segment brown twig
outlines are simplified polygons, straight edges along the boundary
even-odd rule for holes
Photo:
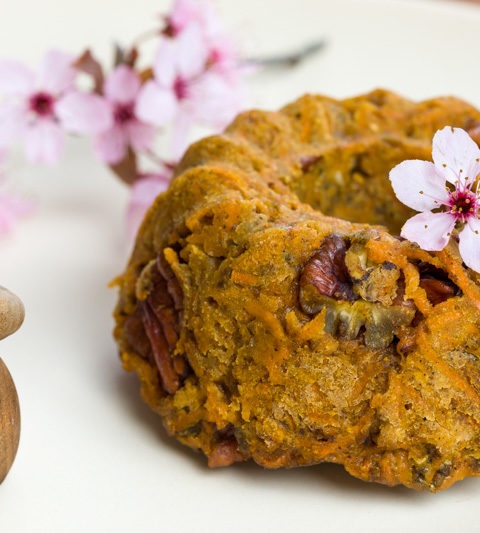
[[[94,82],[94,90],[99,94],[101,94],[103,86],[104,78],[102,66],[99,62],[93,55],[88,48],[82,55],[78,57],[74,63],[74,67],[90,76]]]
[[[137,158],[135,153],[130,147],[127,154],[123,160],[118,163],[114,165],[110,165],[111,170],[116,174],[119,179],[125,183],[130,186],[138,179]]]
[[[133,40],[131,47],[132,48],[137,48],[141,45],[149,40],[150,40],[161,35],[161,31],[159,28],[155,28],[147,31],[141,34]]]
[[[304,61],[306,59],[316,54],[325,48],[327,43],[323,38],[322,40],[312,42],[296,51],[288,53],[273,56],[250,58],[245,61],[247,64],[256,65],[265,68],[276,68],[293,67]]]

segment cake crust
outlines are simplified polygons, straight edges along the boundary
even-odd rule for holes
[[[211,467],[250,459],[267,468],[309,465],[327,461],[343,464],[349,473],[364,480],[434,491],[446,488],[461,478],[480,474],[480,292],[477,275],[463,266],[455,242],[442,252],[430,253],[395,236],[412,211],[396,200],[388,179],[389,170],[404,159],[430,159],[432,134],[447,124],[473,131],[480,123],[480,112],[456,98],[440,98],[417,104],[385,90],[342,101],[308,94],[277,112],[250,111],[239,116],[224,134],[203,139],[189,148],[168,191],[158,197],[143,223],[125,273],[118,279],[119,299],[115,312],[115,334],[124,368],[139,375],[143,399],[160,415],[167,432],[187,445],[204,452]]]

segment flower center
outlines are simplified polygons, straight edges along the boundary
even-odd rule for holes
[[[134,102],[128,103],[117,103],[114,110],[114,120],[117,125],[123,125],[128,122],[135,118],[134,109]]]
[[[180,77],[177,77],[174,83],[174,91],[176,96],[178,100],[182,100],[188,97],[188,81]]]
[[[180,28],[177,27],[171,19],[171,17],[165,17],[165,25],[162,31],[162,34],[167,37],[172,38],[176,37],[180,32]]]
[[[50,94],[43,92],[39,92],[34,94],[30,97],[29,103],[29,107],[31,111],[42,117],[53,115],[54,111],[54,104],[55,100]]]
[[[458,189],[450,194],[449,205],[450,211],[457,219],[464,220],[472,216],[477,216],[480,205],[479,197],[469,189],[462,191]]]
[[[211,50],[211,51],[208,58],[207,64],[212,65],[219,63],[222,59],[222,54],[220,50],[216,48],[215,48]]]

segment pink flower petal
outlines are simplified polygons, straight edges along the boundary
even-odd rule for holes
[[[212,63],[214,68],[218,69],[223,74],[227,77],[233,77],[236,73],[240,71],[240,60],[238,51],[234,42],[228,34],[218,34],[209,45],[209,59]],[[242,69],[244,70],[243,64]]]
[[[40,163],[55,164],[59,159],[64,148],[65,138],[64,132],[58,124],[48,119],[42,119],[27,128],[25,136],[25,147],[27,159],[32,163]]]
[[[32,203],[18,196],[4,190],[0,190],[0,237],[14,230],[18,223],[19,219],[30,213],[34,207]]]
[[[55,112],[65,129],[71,133],[82,134],[96,134],[107,130],[113,126],[113,111],[111,105],[107,100],[100,96],[92,93],[70,92],[57,101],[55,108]]]
[[[198,2],[199,6],[199,21],[210,44],[214,40],[223,32],[225,32],[225,29],[219,16],[218,12],[211,1],[205,0],[202,2]]]
[[[210,0],[176,0],[168,19],[175,32],[182,32],[192,23],[200,24],[204,34],[207,39],[213,38],[223,30],[223,26],[216,10]]]
[[[128,103],[134,101],[140,89],[141,84],[140,79],[136,72],[131,68],[125,65],[120,65],[107,77],[104,86],[104,92],[108,99],[115,102]]]
[[[20,62],[12,60],[0,60],[0,95],[18,95],[27,96],[34,88],[35,75],[30,69]]]
[[[0,102],[0,148],[10,147],[23,133],[27,123],[27,113],[25,109],[21,104],[5,103]]]
[[[221,22],[217,12],[210,0],[177,0],[175,1],[168,19],[175,31],[180,32],[184,30],[190,23],[199,23],[202,27],[207,35],[216,33],[222,30]]]
[[[404,225],[401,232],[401,236],[411,241],[419,244],[422,249],[429,251],[435,251],[442,250],[448,243],[450,236],[455,224],[455,217],[448,213],[433,213],[428,211],[416,215],[408,220]]]
[[[480,220],[476,218],[471,218],[465,226],[459,237],[459,251],[462,258],[466,265],[480,274]]]
[[[204,71],[209,54],[209,50],[205,39],[202,34],[202,30],[199,24],[194,23],[189,25],[175,40],[175,62],[180,76],[185,79],[190,79],[200,74]]]
[[[150,79],[142,88],[137,99],[136,106],[136,114],[139,119],[149,124],[160,125],[164,125],[174,117],[177,110],[177,101],[172,90],[166,89],[161,87],[155,82]]]
[[[426,211],[439,207],[443,202],[447,202],[449,197],[445,187],[445,180],[437,170],[433,163],[419,160],[407,160],[399,164],[390,171],[389,177],[394,191],[398,199],[406,205],[418,211]]]
[[[98,157],[103,161],[109,164],[117,164],[126,156],[128,145],[128,139],[126,131],[123,128],[115,126],[110,129],[96,136],[94,143],[94,150]]]
[[[132,148],[137,151],[141,151],[150,149],[153,143],[155,136],[156,130],[153,126],[134,120],[127,124],[126,126],[129,143]]]
[[[229,81],[214,71],[210,71],[199,77],[191,87],[191,93],[190,98],[193,111],[196,120],[210,126],[213,126],[216,130],[220,130],[227,126],[239,112],[243,108],[245,100],[245,88],[242,81],[238,79],[238,83],[229,83]]]
[[[172,88],[177,74],[176,69],[176,49],[171,39],[162,38],[158,47],[155,58],[153,68],[155,79],[161,87],[167,89]]]
[[[176,32],[180,32],[191,22],[198,19],[200,15],[199,10],[200,4],[200,0],[175,0],[172,10],[168,18],[170,23]]]
[[[71,55],[58,50],[50,50],[45,56],[40,66],[38,82],[39,82],[39,88],[57,95],[73,87],[73,83],[76,75],[76,71],[72,65],[75,58]]]
[[[447,126],[441,130],[437,131],[433,139],[432,154],[433,160],[438,171],[441,172],[450,183],[460,182],[465,179],[474,180],[480,171],[480,150],[477,145],[463,129]]]
[[[127,226],[128,238],[132,241],[147,211],[159,194],[167,189],[171,178],[171,173],[166,172],[163,174],[150,174],[135,182],[131,190],[131,194],[126,216]]]
[[[193,111],[188,107],[183,106],[179,111],[176,116],[175,120],[173,124],[171,146],[172,158],[177,161],[180,160],[189,144],[189,132],[193,124],[194,118]]]

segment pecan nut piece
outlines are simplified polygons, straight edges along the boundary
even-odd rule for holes
[[[353,290],[359,297],[367,301],[378,302],[384,305],[391,305],[397,296],[397,288],[400,275],[400,271],[397,266],[390,262],[386,261],[381,264],[376,264],[368,260],[368,252],[363,242],[354,240],[347,252],[345,258],[345,263],[353,283]]]
[[[365,328],[364,343],[371,348],[380,349],[386,348],[393,340],[398,330],[403,326],[408,326],[413,320],[415,313],[415,309],[401,305],[388,307],[377,303],[373,303],[362,300],[358,300],[354,302],[338,301],[325,296],[318,296],[316,312],[324,308],[326,309],[324,330],[331,335],[351,340],[355,339],[359,335],[361,328]]]
[[[127,318],[124,325],[126,338],[128,342],[134,350],[138,354],[147,359],[151,353],[151,347],[149,339],[146,333],[142,316],[142,312],[140,306],[138,306],[134,313]]]
[[[167,342],[164,335],[162,325],[153,310],[147,302],[141,302],[142,317],[144,322],[146,332],[149,338],[152,348],[154,358],[162,380],[163,387],[169,394],[173,394],[178,390],[180,383],[178,374],[175,371]]]
[[[427,297],[432,304],[436,305],[454,296],[459,295],[460,291],[458,287],[449,279],[447,273],[441,269],[435,267],[429,263],[421,262],[418,264],[418,268],[420,275],[420,281],[419,285],[426,291]]]
[[[436,305],[458,294],[458,289],[453,283],[431,278],[425,278],[421,279],[419,285],[426,291],[427,297],[432,304]]]
[[[321,295],[328,296],[340,300],[352,301],[358,298],[353,291],[350,277],[345,264],[345,255],[347,250],[347,246],[344,239],[339,234],[333,234],[326,237],[323,241],[318,250],[308,261],[304,267],[300,279],[300,283],[301,293],[304,288],[310,285],[316,288]]]
[[[300,303],[304,312],[308,314],[316,314],[325,308],[325,331],[333,335],[352,340],[358,337],[363,327],[364,333],[364,341],[367,346],[377,349],[385,348],[392,342],[396,333],[401,327],[409,325],[414,318],[415,310],[409,305],[392,305],[399,288],[400,273],[394,265],[387,262],[380,265],[368,264],[365,247],[359,243],[354,243],[347,254],[347,246],[343,238],[334,234],[326,238],[319,249],[305,266],[300,279]]]
[[[168,394],[174,394],[191,371],[188,362],[183,354],[174,354],[179,337],[183,318],[183,298],[182,291],[174,274],[171,270],[167,262],[159,257],[145,266],[137,284],[137,296],[139,300],[136,311],[128,317],[125,323],[125,330],[127,340],[134,350],[143,357],[148,359],[158,368],[163,388]]]
[[[208,459],[208,466],[211,468],[223,467],[228,466],[236,462],[240,462],[245,460],[245,458],[238,448],[237,440],[233,437],[229,437],[219,442],[213,450]]]

